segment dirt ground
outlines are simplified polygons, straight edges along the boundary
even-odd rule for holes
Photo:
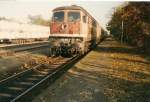
[[[126,45],[123,45],[111,39],[107,39],[107,40],[98,45],[98,47],[92,51],[72,68],[67,72],[53,84],[49,87],[41,92],[33,101],[34,102],[150,102],[150,62],[149,57],[139,53],[135,48],[130,47]]]

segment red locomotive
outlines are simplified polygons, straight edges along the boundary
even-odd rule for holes
[[[50,34],[49,38],[50,46],[50,52],[52,56],[61,55],[65,55],[84,54],[94,46],[99,43],[101,39],[101,35],[102,29],[98,23],[86,10],[79,6],[73,5],[72,6],[68,6],[58,7],[53,10],[53,14],[50,26]]]

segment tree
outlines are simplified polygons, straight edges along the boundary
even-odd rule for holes
[[[30,14],[28,17],[30,21],[30,23],[39,25],[48,26],[50,25],[50,20],[47,20],[43,19],[41,15],[31,16]]]
[[[124,32],[123,40],[128,43],[131,44],[135,45],[139,47],[146,48],[150,45],[150,12],[150,3],[148,2],[129,2],[128,4],[121,7],[118,7],[115,12],[114,12],[110,21],[109,21],[107,29],[110,30],[110,31],[114,36],[120,40],[121,32],[122,30],[120,29],[121,25],[121,21],[125,22],[124,23],[123,26],[123,34]]]
[[[122,17],[121,19],[122,11],[123,10],[119,7],[118,7],[113,14],[111,19],[108,24],[107,28],[110,32],[110,33],[114,35],[114,37],[118,38],[120,41],[121,34],[120,34],[122,29],[121,28]]]

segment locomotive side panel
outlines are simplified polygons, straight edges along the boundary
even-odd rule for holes
[[[95,46],[96,44],[97,31],[97,26],[96,21],[92,19],[92,24],[91,37],[91,44],[92,46],[91,47]]]
[[[92,34],[91,36],[92,32],[92,20],[88,15],[88,41],[91,41],[92,39]]]
[[[97,24],[97,32],[96,43],[97,45],[100,41],[101,37],[101,26],[100,28],[99,24]]]
[[[87,41],[88,33],[88,29],[87,16],[84,12],[81,12],[81,27],[82,31],[81,29],[81,34],[83,34],[83,35],[86,39]]]

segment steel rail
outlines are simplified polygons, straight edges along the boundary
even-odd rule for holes
[[[11,80],[19,76],[23,75],[23,74],[28,72],[42,65],[40,64],[38,65],[37,65],[30,69],[28,69],[18,73],[11,76],[2,80],[0,80],[0,85],[5,83],[9,80]]]
[[[63,69],[64,68],[68,66],[69,65],[74,62],[82,56],[76,56],[74,57],[70,60],[58,67],[57,70],[56,70],[52,73],[49,74],[40,81],[34,85],[30,88],[25,91],[21,94],[11,101],[12,102],[20,102],[21,98],[23,97],[34,89],[34,88],[39,86],[46,81],[47,81],[58,73],[62,71]]]
[[[63,62],[59,65],[54,68],[49,67],[51,66],[51,65],[49,66],[44,66],[47,67],[49,70],[49,72],[40,78],[39,79],[37,78],[38,79],[37,82],[33,82],[34,84],[25,89],[25,90],[18,95],[10,99],[9,102],[18,102],[23,101],[28,94],[33,93],[31,92],[35,90],[33,89],[35,89],[43,85],[43,84],[48,82],[48,80],[50,80],[55,77],[61,72],[62,72],[68,67],[71,65],[73,65],[73,63],[76,63],[78,59],[79,59],[83,56],[79,55],[77,56],[75,56],[71,58],[69,58]],[[34,78],[33,77],[29,75],[32,74],[30,75],[34,74],[36,75],[34,71],[34,69],[40,68],[43,64],[39,64],[41,65],[38,65],[32,68],[19,73],[9,77],[1,81],[0,82],[0,86],[2,86],[6,84],[6,88],[10,86],[8,85],[7,87],[7,83],[11,83],[11,82],[13,83],[17,77],[18,78],[25,77],[24,79],[32,77],[30,78]],[[27,74],[25,73],[29,74],[28,73],[30,74],[26,76],[23,76]],[[0,97],[0,101],[2,98],[4,97]],[[23,81],[21,80],[19,79],[19,81]],[[4,90],[4,92],[6,91],[8,90]],[[5,98],[2,100],[5,100],[6,96]],[[39,73],[36,74],[39,75]],[[33,70],[33,74],[32,72]],[[53,63],[52,65],[53,66]]]

